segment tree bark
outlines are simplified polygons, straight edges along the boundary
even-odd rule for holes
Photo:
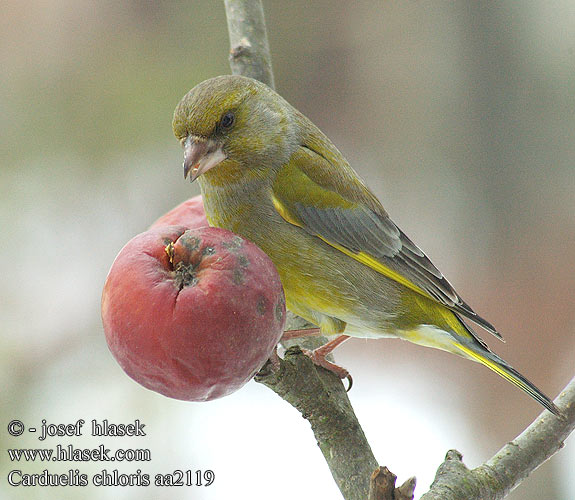
[[[230,64],[233,74],[247,76],[259,80],[274,89],[275,86],[262,2],[250,0],[224,0],[226,10],[228,29],[231,47],[230,52]]]

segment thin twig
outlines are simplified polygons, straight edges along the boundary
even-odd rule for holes
[[[258,0],[224,0],[226,10],[228,29],[230,41],[230,64],[233,74],[247,76],[258,80],[273,88],[275,87],[269,46],[263,10],[262,2]]]
[[[502,499],[540,465],[562,448],[564,441],[575,428],[575,377],[555,401],[564,418],[559,418],[545,411],[524,431],[514,440],[503,447],[498,453],[485,463],[473,470],[467,469],[462,461],[462,455],[454,450],[449,451],[444,462],[437,471],[436,478],[429,491],[420,500],[498,500]]]

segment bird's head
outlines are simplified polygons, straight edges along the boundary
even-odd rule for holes
[[[191,181],[210,170],[232,165],[237,169],[266,169],[285,163],[297,146],[298,140],[293,108],[273,90],[256,80],[239,76],[220,76],[200,83],[186,94],[175,109],[173,121],[173,132],[184,148],[184,177],[190,176]]]

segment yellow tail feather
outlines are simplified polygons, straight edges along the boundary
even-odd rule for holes
[[[505,363],[503,360],[499,361],[495,355],[487,351],[485,354],[480,353],[473,349],[454,341],[453,345],[463,352],[466,356],[484,365],[525,392],[551,412],[557,416],[561,416],[560,411],[550,399],[546,396],[533,384],[513,368]]]

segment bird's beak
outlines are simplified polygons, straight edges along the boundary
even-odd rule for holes
[[[212,140],[191,135],[186,138],[184,145],[184,160],[183,164],[184,170],[184,179],[190,174],[190,182],[193,182],[202,174],[216,166],[227,158],[221,146],[216,142]]]

